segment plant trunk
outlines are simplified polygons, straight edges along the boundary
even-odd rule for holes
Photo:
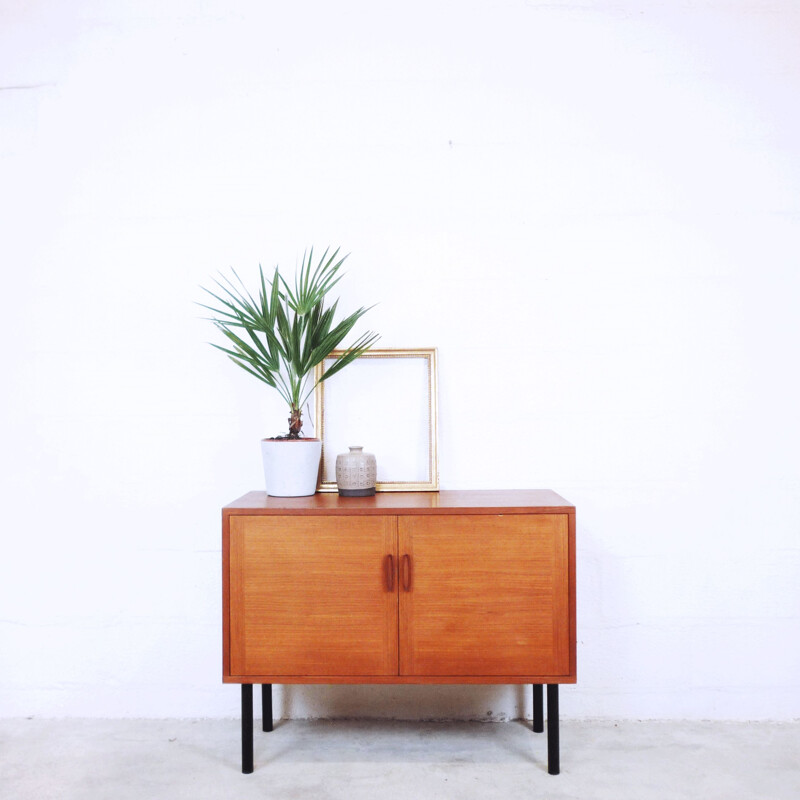
[[[288,419],[289,425],[289,437],[294,439],[301,438],[300,436],[302,431],[302,410],[292,405],[290,418]]]

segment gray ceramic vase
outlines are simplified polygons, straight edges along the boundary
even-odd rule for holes
[[[371,496],[375,494],[377,468],[375,455],[368,453],[363,453],[363,446],[349,446],[350,453],[336,455],[336,478],[339,494],[346,497],[360,497]]]

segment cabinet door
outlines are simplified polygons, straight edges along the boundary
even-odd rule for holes
[[[422,676],[488,676],[565,675],[569,673],[569,592],[568,519],[566,515],[460,515],[452,516],[408,516],[399,520],[400,596],[400,674]]]
[[[396,521],[394,517],[295,517],[235,516],[230,518],[229,609],[231,675],[298,676],[360,676],[397,674],[397,582],[388,576],[389,556],[396,560]]]

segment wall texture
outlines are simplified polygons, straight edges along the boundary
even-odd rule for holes
[[[261,483],[257,439],[280,431],[285,415],[279,403],[205,344],[214,335],[193,301],[217,269],[295,264],[307,245],[340,244],[352,254],[340,294],[346,306],[380,301],[368,319],[389,347],[436,345],[440,355],[441,482],[444,488],[550,487],[579,508],[579,685],[563,690],[562,714],[574,717],[800,718],[800,451],[797,300],[800,289],[800,7],[792,0],[461,2],[408,0],[402,3],[145,0],[6,1],[0,10],[0,259],[3,271],[2,556],[0,560],[0,714],[55,716],[220,716],[237,714],[238,692],[220,684],[220,506]],[[529,713],[529,694],[512,687],[289,687],[278,696],[277,712],[290,715],[507,716]]]

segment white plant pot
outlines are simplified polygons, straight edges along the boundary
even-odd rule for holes
[[[266,489],[268,495],[284,497],[307,496],[315,494],[316,490],[323,442],[317,439],[306,438],[302,439],[271,440],[267,439],[261,441]]]

